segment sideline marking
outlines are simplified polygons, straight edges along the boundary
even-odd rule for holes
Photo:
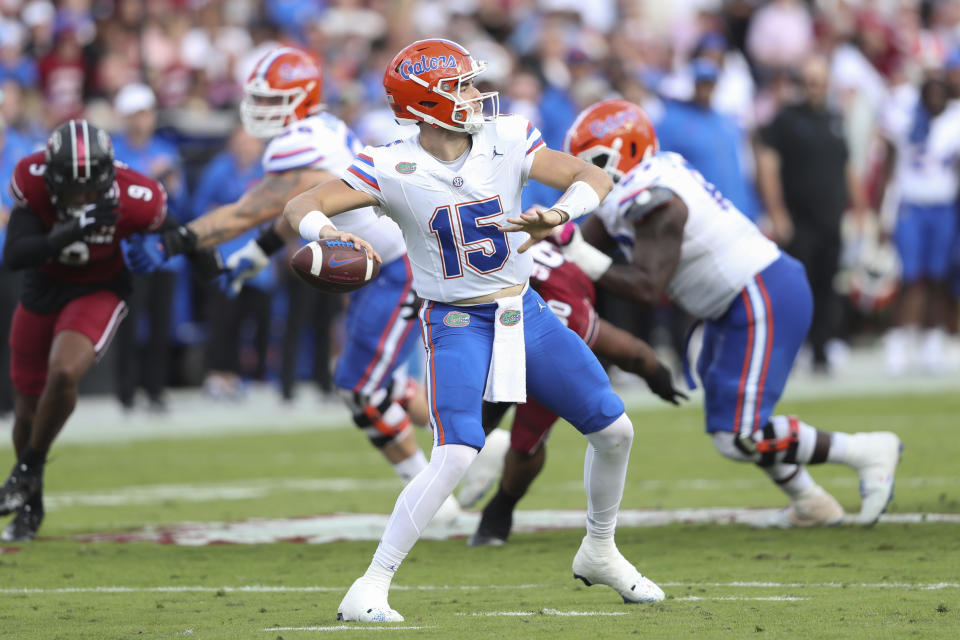
[[[349,585],[292,587],[260,585],[240,586],[170,586],[136,587],[113,586],[48,588],[0,588],[0,594],[11,595],[47,595],[85,593],[111,594],[116,593],[168,593],[189,592],[260,593],[345,592]],[[785,589],[789,588],[898,589],[937,590],[960,589],[960,582],[921,583],[850,583],[832,582],[810,583],[742,582],[659,582],[664,587],[769,588]],[[520,584],[516,585],[429,585],[417,586],[397,585],[391,586],[391,591],[462,591],[485,590],[521,590],[554,586],[543,584]],[[742,597],[678,596],[671,600],[715,600],[730,599],[755,600],[786,599],[788,596]],[[621,615],[621,612],[607,612],[596,615]],[[494,615],[481,613],[468,614],[458,613],[467,616]],[[544,609],[539,612],[530,612],[530,614],[556,611],[549,609]],[[805,597],[795,597],[800,600],[809,599]],[[513,612],[520,615],[528,612]]]
[[[271,519],[252,519],[235,522],[187,522],[168,525],[149,526],[139,530],[82,534],[70,538],[80,542],[149,542],[187,546],[202,546],[212,544],[266,544],[278,542],[294,542],[320,544],[344,540],[379,540],[386,526],[389,514],[326,514],[299,518]],[[761,525],[772,520],[779,509],[709,508],[694,508],[669,510],[624,510],[619,513],[618,524],[623,527],[650,527],[676,524]],[[514,531],[520,533],[564,529],[583,529],[586,517],[585,512],[576,510],[523,510],[515,512]],[[470,536],[476,529],[481,515],[472,511],[459,514],[452,522],[431,522],[424,530],[421,537],[434,540]],[[960,523],[960,514],[896,513],[881,516],[880,523]]]
[[[240,500],[263,499],[280,492],[327,493],[339,493],[381,491],[399,491],[403,483],[397,478],[364,479],[344,477],[326,478],[273,478],[222,483],[166,484],[145,485],[97,491],[75,491],[53,492],[45,494],[45,506],[48,511],[69,507],[99,506],[104,507],[161,504],[172,502],[195,503]],[[707,478],[686,478],[674,480],[644,480],[630,485],[638,491],[653,491],[667,488],[697,491],[731,491],[769,487],[768,481],[747,479],[719,480]],[[898,486],[923,487],[952,487],[960,484],[960,476],[898,477]],[[858,486],[858,479],[853,477],[825,480],[820,484],[833,488],[850,488]],[[583,494],[582,482],[566,482],[555,485],[555,490]]]

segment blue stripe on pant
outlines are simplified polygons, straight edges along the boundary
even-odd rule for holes
[[[421,310],[421,327],[427,352],[427,387],[430,418],[435,444],[463,444],[482,449],[484,438],[481,417],[482,400],[492,348],[496,303],[462,307],[427,301]],[[624,404],[611,388],[608,377],[596,357],[579,337],[561,323],[534,290],[528,288],[523,301],[527,394],[586,434],[605,428],[624,412]]]

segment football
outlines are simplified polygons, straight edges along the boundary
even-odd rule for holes
[[[299,249],[293,256],[290,263],[293,270],[302,280],[315,289],[329,293],[340,293],[354,291],[371,281],[379,273],[379,265],[372,257],[368,256],[365,249],[356,247],[353,242],[346,242],[338,240],[322,240],[309,243]]]

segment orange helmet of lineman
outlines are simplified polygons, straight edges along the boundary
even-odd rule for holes
[[[388,66],[383,80],[388,102],[394,112],[397,122],[402,125],[422,122],[449,130],[473,134],[479,131],[485,123],[496,118],[499,113],[498,92],[487,92],[465,99],[460,95],[463,85],[470,82],[487,69],[486,62],[475,60],[465,48],[454,42],[442,39],[416,41],[399,52]],[[484,117],[484,104],[490,100],[490,113]]]
[[[648,117],[642,109],[629,101],[617,99],[598,102],[581,112],[567,132],[564,143],[564,151],[603,169],[616,182],[629,170],[658,151],[659,147],[654,129]]]
[[[320,111],[322,107],[322,77],[320,68],[316,61],[306,52],[290,47],[280,47],[270,51],[257,62],[244,87],[244,97],[240,105],[240,113],[245,129],[253,135],[266,138],[278,135],[291,123],[301,120]]]

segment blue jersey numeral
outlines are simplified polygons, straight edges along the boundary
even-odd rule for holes
[[[456,216],[451,215],[451,206],[438,207],[434,212],[429,223],[430,230],[436,237],[441,252],[444,275],[446,279],[462,277],[463,271],[460,255],[460,249],[464,249],[467,265],[477,273],[486,274],[502,269],[510,254],[505,233],[500,230],[496,220],[503,212],[499,195],[485,200],[454,205]]]

